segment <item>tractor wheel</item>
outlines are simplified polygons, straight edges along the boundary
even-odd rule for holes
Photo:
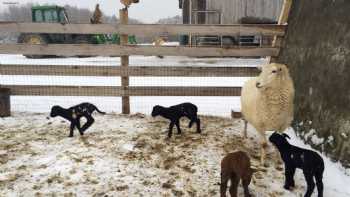
[[[46,37],[39,34],[25,34],[20,36],[18,41],[19,43],[32,44],[32,45],[39,44],[46,44],[48,43]],[[25,57],[30,58],[44,58],[49,56],[41,55],[27,55],[26,53]]]

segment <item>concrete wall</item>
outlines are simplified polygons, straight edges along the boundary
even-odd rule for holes
[[[314,147],[329,154],[333,159],[341,161],[346,167],[350,167],[350,0],[294,0],[291,12],[285,43],[278,61],[289,65],[296,89],[295,112],[295,118],[294,127],[301,136]]]

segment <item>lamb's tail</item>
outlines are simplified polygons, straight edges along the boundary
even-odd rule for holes
[[[105,115],[107,113],[102,111],[101,111],[94,105],[93,105],[96,111],[101,114]]]

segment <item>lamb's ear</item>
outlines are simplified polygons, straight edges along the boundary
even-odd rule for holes
[[[284,133],[281,135],[286,138],[291,139],[290,136]]]

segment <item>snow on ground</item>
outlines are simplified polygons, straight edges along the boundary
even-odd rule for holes
[[[256,132],[249,128],[249,139],[241,138],[242,124],[239,120],[206,116],[201,116],[203,127],[203,134],[196,134],[194,128],[190,129],[186,128],[188,120],[182,120],[183,135],[174,135],[171,140],[166,139],[166,130],[168,126],[168,122],[160,118],[153,118],[141,114],[127,115],[109,114],[104,116],[96,115],[96,122],[82,138],[76,131],[74,138],[68,138],[68,123],[59,118],[46,120],[46,114],[36,113],[15,113],[12,117],[0,119],[0,196],[132,196],[219,196],[220,168],[220,162],[224,155],[237,149],[246,150],[251,156],[253,165],[257,166],[259,157],[259,145]],[[260,168],[250,186],[251,192],[255,197],[296,197],[303,196],[305,189],[305,181],[299,169],[296,174],[296,189],[292,192],[283,190],[283,171],[276,169],[276,165],[271,148],[268,155],[268,167]],[[326,169],[324,178],[325,188],[325,197],[343,197],[350,196],[350,192],[346,184],[350,182],[350,177],[344,175],[341,167],[325,158]],[[293,139],[292,143],[304,146],[296,137],[291,130],[287,131]],[[240,186],[239,196],[242,196],[242,190]]]
[[[192,130],[184,127],[188,122],[182,123],[184,132],[181,136],[176,135],[170,140],[165,140],[166,134],[167,122],[161,119],[154,119],[141,114],[125,116],[110,112],[120,112],[121,102],[120,97],[35,97],[11,96],[12,111],[27,111],[25,112],[15,112],[12,117],[0,119],[0,196],[153,196],[219,196],[220,160],[227,153],[237,149],[242,149],[250,153],[254,165],[258,165],[259,142],[254,131],[250,127],[248,140],[241,137],[241,123],[237,120],[206,116],[202,116],[204,134],[198,135]],[[167,106],[183,102],[194,102],[199,108],[199,113],[221,116],[229,116],[231,109],[239,110],[239,97],[131,97],[131,109],[133,113],[139,112],[149,114],[153,106],[158,104]],[[50,107],[57,104],[67,107],[86,101],[96,104],[100,109],[111,113],[104,116],[96,116],[96,122],[83,137],[76,134],[74,138],[68,138],[68,124],[60,119],[45,119]],[[276,169],[276,165],[272,159],[272,150],[269,154],[269,166],[256,173],[250,188],[255,197],[273,196],[302,197],[305,190],[305,181],[299,169],[296,174],[297,188],[292,192],[283,190],[283,172]],[[163,58],[134,56],[130,58],[131,66],[255,66],[266,63],[266,59],[204,58],[168,57]],[[8,76],[0,75],[0,84],[47,85],[71,85],[120,86],[120,77],[64,77],[42,76]],[[161,77],[132,77],[130,83],[134,86],[240,86],[249,78]],[[120,65],[120,58],[114,57],[27,59],[19,55],[0,55],[0,64],[67,65],[102,65],[116,66]],[[350,197],[349,178],[340,164],[331,162],[328,158],[324,157],[326,168],[324,176],[325,190],[325,197]],[[296,137],[293,131],[288,130],[293,144],[309,148]]]
[[[132,112],[140,112],[148,114],[153,106],[157,104],[161,104],[167,106],[183,102],[195,102],[199,107],[199,113],[223,116],[229,116],[231,108],[237,111],[240,110],[239,97],[131,97],[131,108]],[[13,96],[11,100],[13,111],[46,112],[53,105],[62,105],[66,107],[71,106],[84,101],[91,101],[105,111],[119,113],[121,109],[121,99],[117,97],[35,97]],[[130,59],[130,66],[215,66],[219,67],[226,66],[233,66],[237,67],[248,66],[252,67],[266,63],[266,59],[248,59],[226,58],[200,58],[178,57],[166,57],[162,59],[152,56],[147,57],[141,56],[132,56]],[[52,76],[16,76],[0,75],[0,84],[25,85],[58,85],[103,86],[120,86],[120,77],[82,77]],[[225,87],[241,86],[249,78],[225,77],[130,77],[130,86],[227,86]],[[80,58],[61,58],[39,59],[28,59],[20,55],[0,55],[0,64],[47,65],[82,65],[89,66],[94,65],[99,66],[120,66],[120,57],[102,57]]]

